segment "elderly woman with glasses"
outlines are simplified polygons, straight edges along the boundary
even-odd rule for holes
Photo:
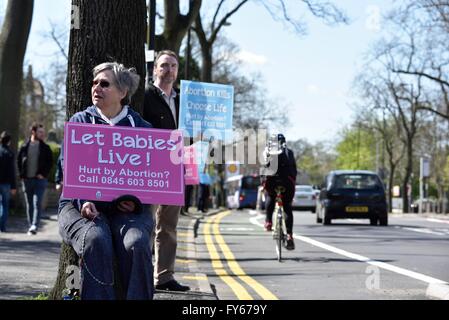
[[[59,232],[65,242],[74,248],[80,258],[81,278],[81,299],[92,300],[112,300],[117,298],[114,286],[114,275],[113,260],[117,260],[119,276],[125,299],[152,299],[154,294],[151,237],[153,226],[153,220],[149,206],[140,204],[130,200],[107,202],[60,198],[58,213]],[[128,69],[121,64],[114,62],[107,62],[96,66],[93,70],[93,80],[91,92],[93,105],[81,112],[75,114],[69,121],[83,123],[152,128],[151,124],[142,119],[140,115],[129,107],[130,99],[137,89],[140,79],[134,68]]]

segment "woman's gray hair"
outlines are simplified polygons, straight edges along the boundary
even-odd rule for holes
[[[115,84],[119,90],[123,92],[127,91],[127,95],[122,99],[121,104],[126,105],[130,103],[132,97],[138,88],[140,80],[140,77],[137,73],[135,68],[127,68],[122,64],[115,62],[105,62],[94,67],[93,72],[93,76],[94,78],[101,72],[108,70],[112,72],[114,79]]]

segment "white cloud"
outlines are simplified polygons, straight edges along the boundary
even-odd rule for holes
[[[245,50],[241,50],[237,55],[237,58],[243,62],[259,65],[264,65],[266,64],[268,60],[265,56],[256,54]]]

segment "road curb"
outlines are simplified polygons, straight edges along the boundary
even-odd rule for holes
[[[426,291],[426,296],[435,299],[445,300],[449,300],[449,284],[430,283]]]
[[[194,275],[199,288],[201,293],[210,296],[216,297],[215,293],[213,292],[212,287],[206,274],[200,272],[200,269],[197,262],[197,257],[195,237],[195,229],[197,226],[200,219],[201,218],[191,219],[188,228],[189,238],[193,241],[189,241],[187,245],[187,258],[190,262],[188,265],[189,272]]]
[[[220,213],[228,209],[222,208],[218,209],[214,210],[204,213],[200,216],[189,215],[192,219],[188,226],[188,232],[189,238],[193,241],[188,241],[186,254],[187,258],[190,262],[188,265],[189,272],[194,275],[199,288],[201,293],[210,297],[212,296],[217,299],[216,295],[212,288],[212,286],[206,274],[201,272],[197,260],[196,240],[197,234],[197,229],[202,219],[219,214]]]

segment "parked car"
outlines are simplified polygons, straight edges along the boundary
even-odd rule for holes
[[[316,213],[316,194],[312,186],[308,185],[296,185],[295,188],[295,193],[292,204],[293,209],[312,211],[312,213]]]
[[[388,226],[388,216],[387,205],[384,186],[378,175],[375,172],[362,170],[336,170],[329,173],[326,177],[320,193],[317,211],[316,221],[325,225],[329,225],[333,219],[342,219],[346,218],[359,219],[369,219],[371,225],[379,225]]]

